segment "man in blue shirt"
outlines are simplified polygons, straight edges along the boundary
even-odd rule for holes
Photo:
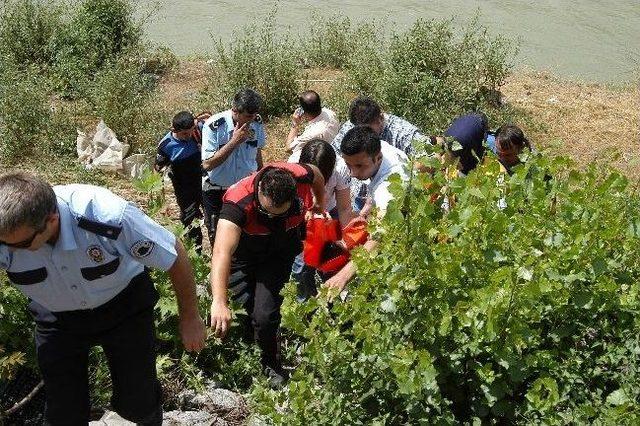
[[[202,245],[202,234],[199,224],[192,226],[194,219],[202,217],[201,206],[202,202],[201,179],[202,175],[201,166],[201,150],[200,141],[194,138],[195,122],[193,115],[187,111],[181,111],[173,117],[171,130],[161,141],[158,146],[154,168],[158,172],[170,165],[169,176],[172,182],[177,203],[180,209],[180,221],[188,231],[188,236],[193,240],[198,250]]]
[[[262,167],[262,150],[266,142],[265,130],[260,117],[258,113],[262,105],[262,97],[252,89],[242,89],[235,95],[231,109],[214,115],[204,123],[202,135],[202,166],[208,174],[202,185],[205,220],[212,248],[215,238],[215,231],[222,206],[222,197],[229,187]]]
[[[45,424],[88,424],[90,409],[88,382],[88,357],[91,346],[101,345],[109,362],[113,386],[112,407],[125,419],[145,425],[160,425],[162,421],[161,388],[156,376],[153,308],[159,297],[146,269],[150,267],[167,270],[177,296],[182,341],[187,351],[198,351],[203,348],[206,334],[204,324],[198,312],[193,272],[184,248],[174,235],[159,225],[130,203],[103,188],[87,185],[68,185],[52,187],[41,179],[26,173],[13,172],[0,175],[0,268],[5,269],[11,282],[30,299],[29,309],[36,322],[35,337],[37,357],[46,392]]]

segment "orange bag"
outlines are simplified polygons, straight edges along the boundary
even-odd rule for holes
[[[339,221],[322,218],[312,218],[307,223],[307,234],[304,243],[303,257],[306,264],[319,270],[325,273],[329,273],[334,272],[346,265],[350,258],[349,252],[334,243],[342,239],[349,250],[358,245],[362,245],[367,241],[368,233],[366,229],[367,225],[366,221],[362,218],[354,219],[341,231]]]
[[[367,223],[365,219],[359,216],[350,221],[342,231],[342,238],[348,250],[352,250],[356,246],[364,244],[367,240],[369,235],[367,229]]]
[[[324,248],[327,243],[338,241],[340,238],[340,226],[338,220],[331,220],[324,218],[313,218],[307,221],[306,228],[306,237],[304,243],[303,257],[306,264],[315,268],[319,267],[322,261],[322,253]]]

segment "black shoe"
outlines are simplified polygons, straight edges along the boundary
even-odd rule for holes
[[[288,380],[288,375],[284,369],[280,368],[274,368],[267,365],[264,369],[264,373],[267,378],[269,385],[272,389],[281,389]]]

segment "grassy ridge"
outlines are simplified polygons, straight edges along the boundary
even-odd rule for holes
[[[213,342],[197,357],[183,353],[175,336],[176,310],[171,289],[164,273],[155,277],[163,297],[156,310],[161,350],[157,369],[171,392],[182,386],[197,388],[211,377],[234,389],[252,393],[258,409],[276,421],[291,424],[353,416],[354,421],[400,423],[437,416],[444,422],[465,420],[551,422],[614,419],[637,411],[636,374],[618,374],[633,365],[634,340],[625,333],[638,318],[626,311],[635,308],[635,287],[597,288],[597,302],[607,302],[604,311],[572,290],[575,282],[587,289],[598,280],[593,277],[564,281],[574,272],[562,269],[556,294],[530,292],[510,309],[502,304],[494,322],[516,315],[533,330],[540,326],[546,340],[527,346],[541,364],[517,364],[527,375],[526,380],[509,380],[503,362],[514,363],[514,352],[498,360],[493,329],[475,335],[463,318],[473,315],[482,322],[492,294],[501,291],[503,282],[495,279],[470,291],[460,270],[446,266],[464,264],[460,252],[481,258],[487,249],[466,236],[470,229],[482,236],[482,244],[503,244],[525,252],[518,240],[549,246],[535,230],[542,226],[550,232],[570,224],[579,209],[601,212],[600,220],[626,229],[637,225],[624,221],[636,214],[637,198],[621,176],[603,188],[609,170],[570,176],[571,162],[546,163],[531,166],[553,168],[560,194],[566,197],[557,217],[540,222],[548,210],[548,194],[527,192],[531,186],[545,186],[540,176],[522,175],[509,186],[517,205],[532,196],[538,211],[494,213],[495,169],[468,181],[480,188],[480,195],[467,182],[439,183],[459,196],[471,210],[445,218],[420,201],[426,190],[417,183],[413,194],[397,193],[416,205],[412,233],[400,215],[393,216],[380,230],[398,234],[373,261],[362,257],[364,285],[355,292],[356,302],[310,317],[313,306],[286,305],[286,351],[288,363],[305,360],[291,388],[280,394],[271,393],[253,374],[257,367],[256,348],[243,342],[241,328],[235,326],[228,342]],[[407,117],[430,133],[440,132],[456,114],[477,109],[488,111],[493,128],[511,119],[523,126],[536,146],[548,148],[551,153],[572,153],[581,166],[596,156],[608,163],[614,161],[634,173],[629,157],[637,156],[639,148],[628,148],[626,158],[615,160],[611,147],[636,136],[634,91],[562,82],[545,75],[510,74],[516,46],[507,39],[490,35],[476,20],[457,33],[449,21],[419,21],[406,31],[381,40],[375,23],[354,24],[344,17],[315,17],[317,24],[306,41],[275,32],[272,15],[266,23],[248,25],[232,43],[218,44],[216,67],[201,60],[178,60],[171,52],[143,43],[140,23],[132,18],[132,3],[125,1],[85,0],[77,7],[34,0],[11,0],[3,3],[0,15],[0,161],[4,169],[25,168],[46,175],[53,183],[92,182],[107,186],[147,208],[158,207],[156,218],[170,225],[176,205],[150,206],[147,201],[163,198],[153,181],[137,189],[121,177],[97,172],[87,173],[75,164],[75,129],[90,130],[100,117],[138,152],[151,153],[175,111],[226,108],[235,89],[247,85],[257,88],[267,100],[268,160],[284,159],[284,140],[298,89],[315,88],[344,119],[349,101],[358,92],[375,96],[388,111]],[[432,245],[422,259],[433,249],[447,258],[446,264],[431,261],[413,275],[438,273],[439,306],[418,305],[412,315],[431,319],[453,311],[460,318],[449,325],[434,321],[413,323],[417,332],[407,337],[404,327],[411,322],[392,307],[418,301],[400,298],[408,285],[393,264],[415,267],[422,260],[405,252],[432,233],[449,236],[451,245]],[[9,379],[21,368],[35,368],[23,299],[10,286],[0,286],[0,382]],[[552,341],[548,327],[564,323],[577,315],[582,319],[577,336],[608,318],[620,317],[601,331],[608,348],[596,347],[592,336],[585,340],[582,356],[571,352],[571,341],[547,364],[542,364]],[[91,356],[96,405],[108,404],[109,382],[99,350]],[[538,277],[543,271],[514,257],[497,262],[516,289],[524,267]],[[634,231],[617,238],[605,226],[589,237],[632,250],[638,236]],[[603,271],[605,281],[623,285],[620,270],[637,274],[629,256]],[[581,250],[579,237],[588,230],[578,226],[563,228],[567,252]],[[505,229],[487,229],[486,216],[501,222],[519,221],[519,238],[503,236]],[[587,380],[592,371],[577,365],[591,356],[611,371],[597,380]],[[446,360],[433,341],[420,340],[418,334],[429,336],[437,325],[439,345],[459,358]],[[199,283],[205,281],[209,263],[191,252]],[[562,309],[566,316],[531,319],[525,305],[540,307],[540,315]],[[372,329],[345,329],[357,311]],[[576,260],[568,255],[551,258],[548,265],[559,268]],[[568,293],[579,298],[561,306],[553,303],[553,297]],[[491,264],[475,271],[474,280],[491,279]],[[367,344],[371,359],[345,360],[360,353]],[[467,383],[459,393],[442,383],[447,376],[450,383]],[[523,329],[503,331],[517,343]],[[613,253],[593,249],[594,262]],[[336,370],[327,369],[325,356],[334,360]],[[580,201],[591,192],[603,200]],[[614,212],[617,199],[628,209]],[[462,358],[466,364],[464,374],[456,370]],[[397,340],[406,344],[404,353],[395,346]],[[309,326],[317,334],[309,335],[300,325]],[[455,305],[472,299],[479,305]],[[585,393],[567,391],[585,385]],[[569,196],[584,181],[582,192]],[[368,371],[374,357],[381,363]],[[366,339],[373,335],[384,338],[379,342]],[[370,331],[389,323],[377,334]],[[570,377],[560,377],[570,367]],[[467,348],[455,354],[453,347]],[[357,393],[360,400],[345,396]],[[425,371],[419,378],[412,371]]]

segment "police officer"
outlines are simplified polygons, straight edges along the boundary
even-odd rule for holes
[[[283,299],[280,292],[289,278],[294,257],[302,251],[302,241],[306,214],[311,211],[321,212],[324,204],[324,179],[316,166],[287,163],[275,163],[242,180],[230,188],[225,195],[211,262],[211,282],[213,299],[211,309],[212,326],[217,336],[223,337],[227,333],[231,318],[227,297],[227,287],[235,300],[243,304],[252,321],[256,340],[261,349],[263,368],[273,386],[279,386],[286,378],[281,364],[277,335],[281,318],[280,309]]]
[[[30,299],[29,309],[36,322],[35,336],[37,357],[46,392],[45,425],[78,425],[88,423],[90,408],[88,385],[88,355],[91,346],[101,345],[108,360],[113,385],[112,406],[123,418],[140,424],[159,425],[162,421],[162,397],[155,367],[153,308],[159,297],[148,274],[147,267],[167,270],[177,295],[182,341],[187,351],[199,351],[204,346],[205,328],[198,311],[192,270],[183,246],[175,237],[131,204],[103,188],[77,184],[52,187],[41,179],[26,173],[12,172],[0,176],[0,267],[6,270],[9,280]]]
[[[203,205],[205,212],[205,222],[212,248],[215,239],[216,227],[222,204],[222,197],[229,187],[262,167],[262,149],[265,145],[266,139],[264,127],[258,113],[262,105],[262,97],[252,89],[242,89],[235,95],[231,109],[214,115],[204,123],[202,135],[202,166],[208,174],[202,185],[203,197]]]
[[[202,217],[201,206],[202,202],[201,179],[202,175],[201,168],[201,150],[200,141],[194,137],[196,126],[194,116],[189,111],[181,111],[172,118],[172,129],[161,141],[158,146],[154,168],[158,172],[170,165],[171,169],[169,175],[173,185],[177,203],[180,209],[180,221],[188,230],[188,235],[199,249],[202,245],[202,234],[199,224],[191,226],[195,219]]]

